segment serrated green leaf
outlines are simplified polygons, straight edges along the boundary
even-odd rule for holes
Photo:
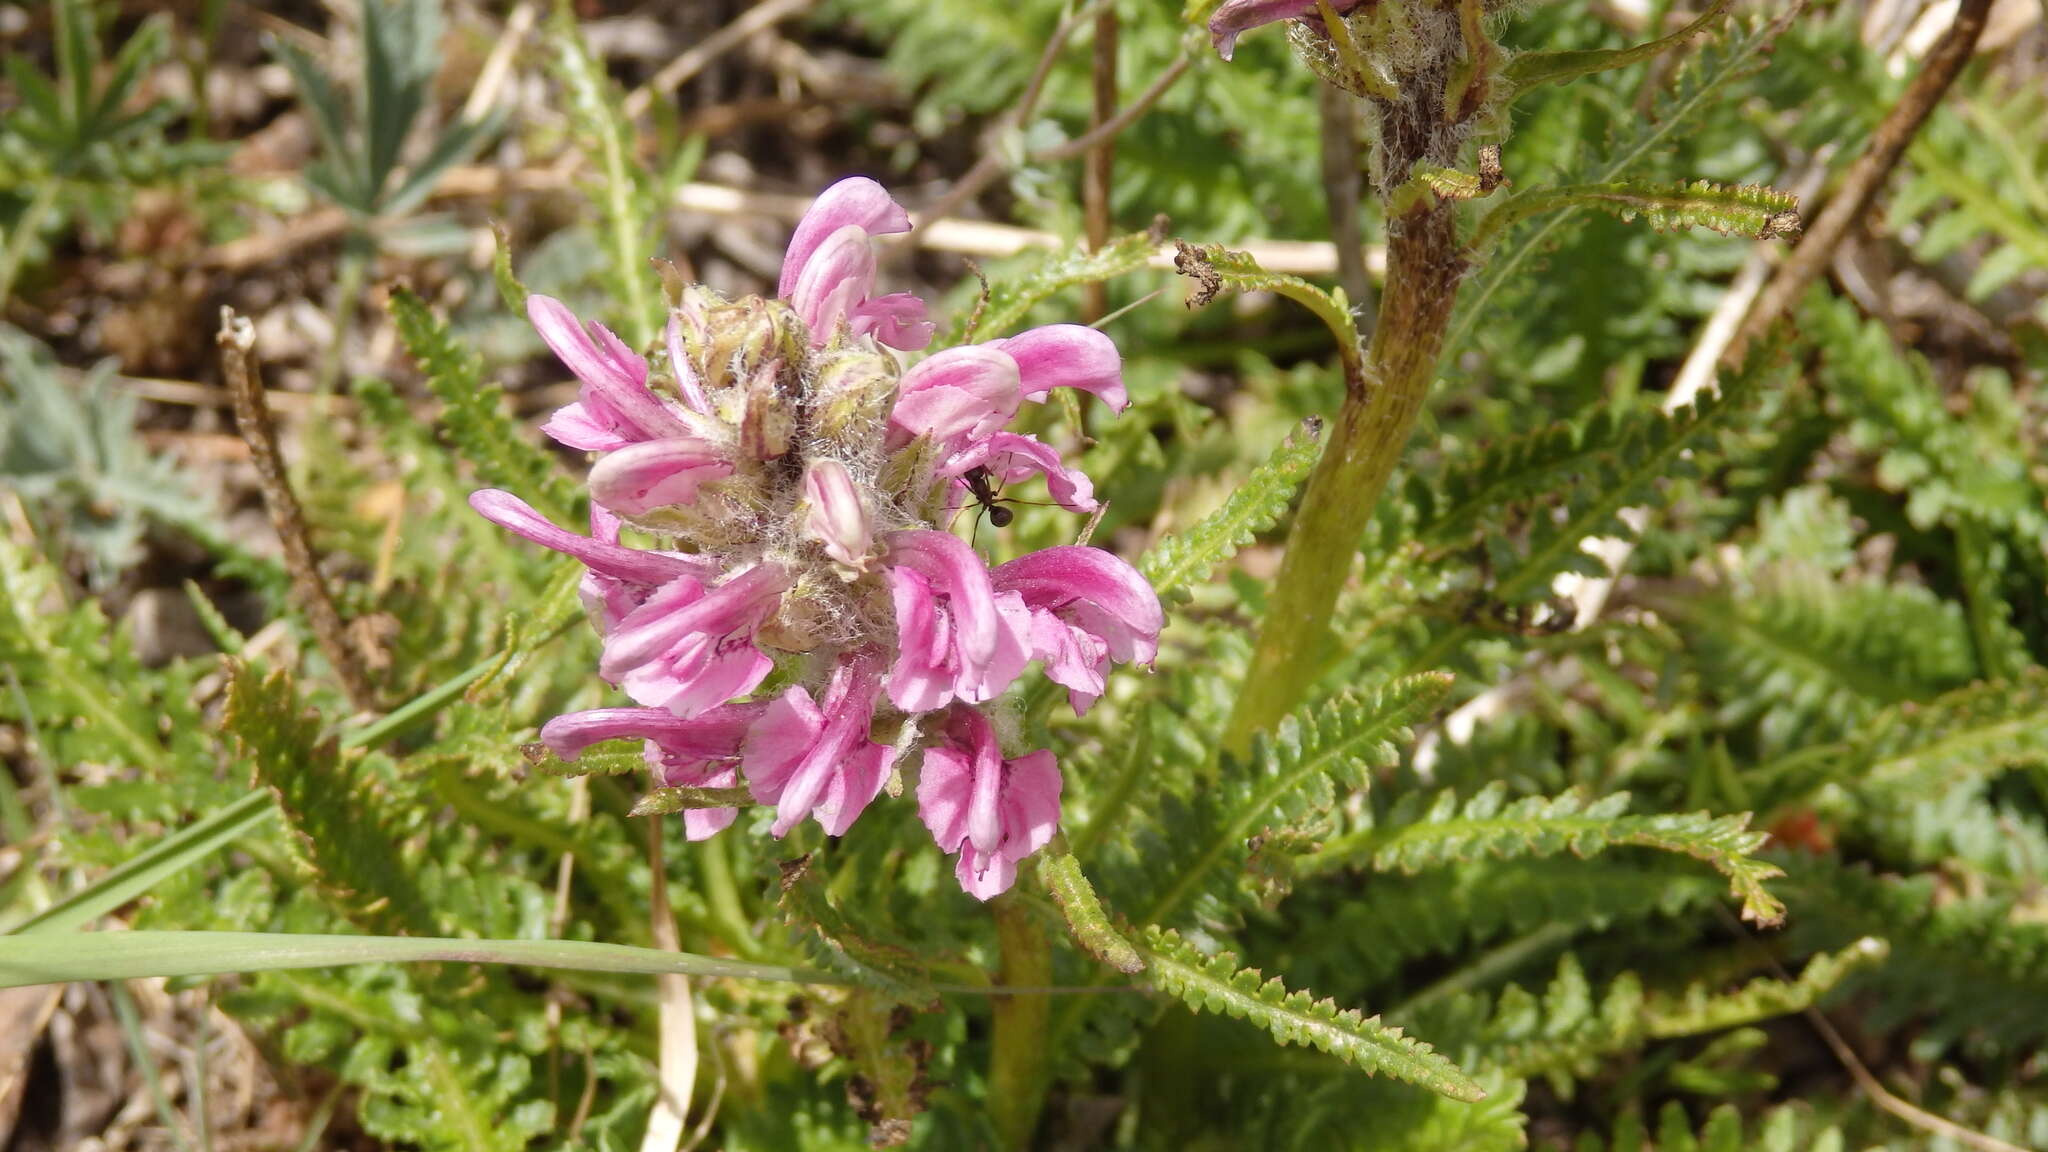
[[[1662,38],[1625,48],[1571,51],[1529,52],[1516,56],[1505,69],[1505,79],[1518,92],[1546,85],[1560,83],[1654,58],[1701,33],[1726,15],[1729,0],[1713,0],[1705,12],[1689,24]]]
[[[1288,991],[1280,978],[1267,980],[1255,969],[1240,969],[1233,953],[1204,956],[1171,930],[1149,927],[1142,944],[1150,980],[1160,990],[1178,998],[1196,1011],[1218,1013],[1249,1021],[1269,1032],[1279,1043],[1313,1046],[1369,1074],[1385,1074],[1459,1100],[1476,1101],[1487,1095],[1478,1083],[1426,1044],[1355,1010],[1340,1010],[1329,1000],[1316,1000],[1308,991]]]
[[[1253,540],[1257,533],[1275,527],[1290,505],[1295,491],[1311,472],[1321,454],[1320,423],[1311,423],[1286,441],[1228,495],[1222,506],[1182,534],[1165,537],[1140,560],[1140,571],[1163,598],[1207,577],[1214,568]]]
[[[1694,227],[1757,239],[1777,239],[1796,235],[1801,227],[1796,196],[1762,185],[1728,186],[1699,180],[1670,184],[1652,184],[1621,181],[1534,190],[1518,194],[1487,214],[1474,232],[1472,246],[1485,250],[1513,224],[1542,213],[1585,207],[1600,209],[1627,222],[1641,218],[1659,231]]]
[[[1584,858],[1617,846],[1635,846],[1692,856],[1720,871],[1743,904],[1743,917],[1770,925],[1782,919],[1785,906],[1765,889],[1764,882],[1783,874],[1779,868],[1755,857],[1768,837],[1748,828],[1749,815],[1675,814],[1627,815],[1630,796],[1622,791],[1593,801],[1575,792],[1552,797],[1530,796],[1508,802],[1506,785],[1496,781],[1461,804],[1454,790],[1405,796],[1376,826],[1332,842],[1305,863],[1315,869],[1357,864],[1374,870],[1410,873],[1484,857],[1544,857],[1566,852]]]
[[[402,343],[424,373],[429,388],[443,404],[437,431],[473,467],[482,483],[517,493],[554,518],[564,518],[577,500],[568,479],[545,451],[538,447],[504,410],[501,387],[484,382],[481,356],[455,338],[447,326],[412,292],[402,287],[392,292],[388,306]]]

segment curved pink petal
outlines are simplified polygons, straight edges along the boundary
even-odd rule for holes
[[[606,741],[637,738],[662,745],[664,750],[682,759],[706,760],[734,757],[746,731],[761,711],[761,706],[740,704],[722,707],[690,719],[681,719],[664,710],[640,707],[600,708],[564,714],[548,721],[541,729],[541,740],[561,759],[574,762],[587,747]]]
[[[633,442],[593,415],[583,402],[577,401],[558,409],[541,426],[542,432],[559,443],[571,448],[584,451],[611,451]]]
[[[1155,593],[1143,576],[1122,559],[1106,551],[1082,546],[1057,546],[1032,552],[1000,566],[991,573],[992,586],[1002,591],[1017,591],[1029,607],[1057,612],[1085,606],[1089,622],[1115,634],[1105,637],[1117,661],[1149,663],[1157,657],[1157,637],[1164,625],[1164,615]]]
[[[1057,828],[1062,780],[1051,752],[1041,751],[1004,761],[991,724],[978,710],[956,706],[926,751],[917,792],[920,816],[942,851],[960,856],[955,872],[964,891],[984,901],[1007,889],[1014,881],[1017,863],[1048,844]]]
[[[759,802],[776,805],[777,815],[770,831],[781,838],[807,816],[814,817],[829,835],[841,836],[882,789],[893,750],[867,739],[879,690],[870,658],[857,655],[838,663],[822,704],[815,704],[806,689],[794,686],[769,705],[749,731],[742,752],[749,789]]]
[[[582,325],[566,306],[552,298],[536,294],[528,297],[528,316],[543,341],[582,384],[576,413],[564,408],[549,424],[580,441],[590,441],[592,428],[631,441],[680,434],[688,430],[677,415],[647,387],[648,364],[601,324]]]
[[[699,413],[711,413],[711,407],[689,358],[685,344],[682,317],[672,312],[664,330],[664,339],[668,353],[671,369],[679,393],[687,405]]]
[[[694,635],[722,636],[755,627],[773,610],[775,600],[788,585],[787,575],[774,565],[762,564],[743,572],[711,591],[664,588],[619,628],[608,641],[600,667],[607,678],[615,679],[631,669],[660,657],[665,650]]]
[[[820,347],[830,342],[842,321],[851,321],[858,305],[867,298],[875,282],[876,260],[867,232],[850,224],[827,235],[803,267],[786,298],[809,329],[812,344]]]
[[[800,276],[826,238],[846,227],[855,227],[868,236],[907,232],[912,225],[908,214],[877,181],[864,177],[848,177],[831,185],[815,199],[792,233],[781,271],[777,295],[790,299]]]
[[[884,345],[904,351],[918,351],[928,347],[935,333],[935,324],[928,319],[928,307],[922,299],[910,293],[894,293],[862,301],[854,310],[854,326],[857,334],[872,333],[875,339]]]
[[[1128,397],[1121,378],[1121,357],[1113,341],[1102,332],[1075,324],[1056,324],[1033,329],[1015,336],[989,343],[1012,357],[1020,373],[1022,398],[1035,401],[1044,401],[1053,387],[1071,387],[1094,394],[1119,413],[1128,405]]]
[[[809,462],[804,477],[804,491],[809,507],[804,523],[805,532],[824,545],[826,553],[834,560],[856,570],[865,570],[873,538],[873,520],[861,492],[845,465],[836,460],[821,458]]]
[[[994,593],[986,565],[967,543],[948,533],[925,529],[912,529],[887,533],[887,563],[909,569],[929,581],[935,593],[945,597],[955,631],[955,642],[962,659],[973,665],[985,665],[996,649],[998,624]]]
[[[655,508],[694,503],[700,486],[732,474],[733,466],[715,446],[694,437],[674,437],[633,443],[605,455],[593,466],[589,479],[590,492],[595,502],[622,515],[641,515]]]
[[[561,758],[573,761],[590,745],[609,740],[636,738],[643,740],[643,754],[661,787],[732,787],[735,783],[741,746],[749,727],[762,711],[761,705],[726,705],[685,721],[664,710],[649,708],[607,708],[567,714],[552,719],[542,728],[542,740]],[[687,810],[682,814],[686,837],[693,841],[706,839],[733,823],[738,813],[735,807]]]
[[[561,529],[516,496],[498,489],[479,489],[468,498],[472,508],[489,521],[552,550],[576,557],[594,572],[616,579],[647,585],[662,585],[685,577],[695,580],[706,578],[716,569],[706,560],[620,546],[614,528],[610,540],[596,539]]]
[[[939,470],[942,475],[958,478],[974,468],[980,467],[1004,484],[1041,474],[1045,478],[1048,492],[1056,502],[1068,510],[1084,514],[1092,512],[1099,506],[1092,496],[1092,481],[1084,472],[1067,468],[1056,450],[1031,436],[1007,432],[998,432],[983,440],[972,442],[963,450],[947,460]]]
[[[891,568],[884,575],[891,592],[899,641],[899,653],[887,679],[887,692],[892,702],[901,710],[913,714],[936,710],[951,699],[958,678],[949,662],[950,642],[943,642],[946,621],[940,611],[928,581],[917,573]]]
[[[1101,550],[1069,545],[1040,550],[998,567],[990,576],[1000,595],[1018,594],[1031,611],[1031,653],[1042,661],[1049,677],[1070,689],[1070,700],[1077,714],[1084,713],[1103,692],[1111,662],[1153,662],[1157,655],[1157,639],[1165,621],[1155,593],[1138,572],[1120,559]]]
[[[897,400],[891,414],[890,447],[899,447],[921,435],[953,450],[998,432],[1016,415],[1024,395],[1018,362],[1003,350],[987,345],[969,345],[941,351],[911,367],[900,380]]]
[[[1232,58],[1237,37],[1244,32],[1256,27],[1290,19],[1314,16],[1319,11],[1315,0],[1226,0],[1214,13],[1209,22],[1213,45],[1219,56],[1227,62]],[[1332,0],[1333,10],[1342,13],[1357,6],[1363,0]]]

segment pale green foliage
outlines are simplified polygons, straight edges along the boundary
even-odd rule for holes
[[[1726,15],[1729,0],[1714,0],[1696,19],[1669,35],[1623,49],[1589,50],[1524,53],[1512,60],[1504,71],[1504,79],[1513,89],[1522,90],[1547,84],[1555,84],[1649,60],[1677,47],[1706,30]]]
[[[148,454],[134,434],[138,399],[115,384],[116,365],[104,360],[75,381],[64,380],[46,351],[12,329],[0,327],[0,477],[46,525],[54,547],[82,553],[95,586],[103,586],[136,560],[144,530],[150,522],[165,523],[210,537],[216,534],[206,503],[192,493],[168,460]]]
[[[424,200],[447,169],[469,158],[496,130],[501,118],[495,113],[447,127],[402,177],[398,176],[403,150],[426,109],[430,87],[439,69],[440,0],[360,0],[362,70],[347,93],[301,47],[281,40],[274,49],[292,77],[321,145],[321,156],[306,168],[306,180],[319,192],[361,220],[403,217]]]
[[[1094,250],[1078,247],[1046,256],[1030,274],[1006,278],[990,286],[984,303],[960,313],[950,343],[1012,336],[1037,306],[1078,286],[1108,282],[1143,267],[1158,247],[1159,237],[1142,232],[1123,235]]]

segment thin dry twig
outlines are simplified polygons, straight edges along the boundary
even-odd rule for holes
[[[1147,112],[1192,66],[1194,57],[1182,54],[1169,64],[1130,104],[1104,123],[1075,139],[1030,152],[1029,159],[1040,162],[1056,162],[1074,158],[1119,134]]]
[[[1111,203],[1115,148],[1113,137],[1086,152],[1082,177],[1082,200],[1085,239],[1092,250],[1107,244],[1112,230]],[[1121,22],[1113,4],[1097,14],[1093,50],[1091,132],[1115,117],[1118,99],[1117,55]],[[1108,311],[1107,284],[1093,280],[1084,287],[1082,310],[1084,322],[1093,322]]]
[[[1900,1098],[1884,1086],[1847,1043],[1824,1013],[1809,1006],[1803,1013],[1860,1088],[1878,1108],[1915,1127],[1985,1152],[2028,1152],[2028,1150],[1958,1124]],[[1782,979],[1790,980],[1783,968],[1773,959],[1772,964]]]
[[[1858,1086],[1878,1108],[1921,1130],[1945,1137],[1982,1152],[2030,1152],[2025,1149],[1969,1128],[1915,1105],[1891,1092],[1868,1067],[1819,1008],[1809,1005],[1802,1013]],[[1722,907],[1718,911],[1723,923],[1759,955],[1779,980],[1791,985],[1794,979],[1772,951],[1759,941],[1749,927]]]
[[[948,216],[962,204],[977,195],[1007,169],[1008,162],[998,144],[1001,134],[1025,124],[1035,110],[1060,52],[1073,34],[1108,1],[1092,0],[1059,25],[1048,40],[1029,80],[1016,105],[990,132],[982,155],[948,191],[917,215],[918,222]]]
[[[620,107],[628,118],[639,116],[649,108],[655,96],[669,94],[722,54],[750,36],[803,13],[813,6],[817,0],[764,0],[678,56],[658,72],[644,85],[628,94]]]
[[[1929,54],[1919,74],[1877,128],[1863,154],[1852,164],[1839,189],[1805,231],[1801,241],[1763,290],[1728,350],[1730,358],[1739,359],[1747,344],[1789,311],[1831,262],[1839,245],[1863,218],[1916,135],[1967,63],[1984,31],[1993,0],[1962,0],[1948,32]]]
[[[302,509],[290,485],[254,350],[254,324],[223,306],[221,327],[216,339],[239,430],[254,463],[260,490],[282,547],[295,594],[307,616],[321,650],[339,678],[353,708],[363,713],[377,710],[374,690],[319,570]]]

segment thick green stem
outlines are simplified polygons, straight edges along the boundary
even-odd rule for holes
[[[990,1110],[1002,1150],[1029,1149],[1036,1128],[1046,1088],[1045,1068],[1049,1054],[1050,1038],[1048,1026],[1051,999],[1042,995],[998,995],[992,1003],[994,1021],[988,1095]],[[1050,941],[1043,922],[1014,891],[997,898],[991,905],[996,922],[1001,954],[1000,985],[1043,989],[1052,982]]]
[[[1242,756],[1256,732],[1270,728],[1298,704],[1323,667],[1330,616],[1356,557],[1358,543],[1404,448],[1429,392],[1451,313],[1456,287],[1467,266],[1458,242],[1453,205],[1429,197],[1391,223],[1387,280],[1365,373],[1351,382],[1294,523],[1258,643],[1226,737],[1226,749]]]

